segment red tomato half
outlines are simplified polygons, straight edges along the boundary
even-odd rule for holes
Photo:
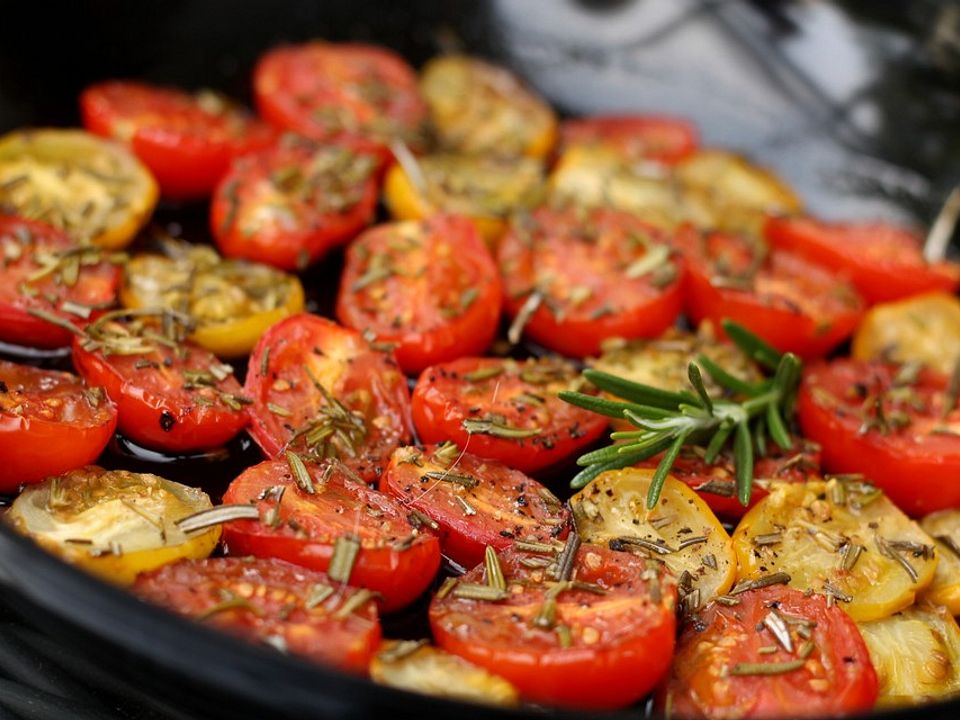
[[[80,111],[84,127],[95,134],[129,143],[133,151],[155,176],[165,197],[180,199],[202,198],[209,195],[235,157],[268,145],[275,137],[275,132],[244,109],[210,91],[191,94],[180,90],[130,81],[110,81],[88,87],[80,96]]]
[[[462,567],[471,568],[483,561],[486,546],[502,549],[510,547],[515,539],[544,543],[567,536],[569,513],[552,493],[535,480],[502,464],[460,452],[456,445],[448,444],[443,446],[428,445],[424,450],[409,447],[396,450],[379,485],[380,489],[398,499],[404,506],[421,512],[437,524],[443,553]]]
[[[324,574],[274,559],[232,558],[213,558],[178,562],[140,575],[131,590],[142,598],[185,616],[246,638],[273,644],[281,642],[284,649],[308,659],[358,674],[366,674],[369,663],[380,642],[381,632],[375,604],[371,599],[348,613],[342,613],[344,606],[358,590],[335,591],[336,584]]]
[[[672,250],[662,233],[628,213],[607,209],[590,210],[585,219],[575,210],[538,209],[531,215],[516,216],[500,243],[498,259],[504,283],[505,305],[511,317],[534,308],[524,326],[525,334],[546,347],[569,356],[582,357],[599,353],[604,340],[614,337],[630,338],[655,337],[672,325],[682,308],[683,265],[679,258],[671,258]]]
[[[905,512],[916,518],[938,510],[960,507],[960,409],[955,408],[945,413],[948,379],[925,369],[915,378],[904,379],[904,372],[895,365],[840,359],[829,363],[819,363],[806,368],[797,400],[798,417],[804,435],[821,445],[824,469],[836,473],[860,473],[883,490]]]
[[[245,386],[246,393],[252,399],[250,432],[268,457],[275,457],[288,447],[316,459],[338,458],[369,482],[379,477],[394,449],[412,440],[409,389],[392,353],[375,350],[359,333],[317,316],[302,313],[273,325],[260,339],[251,356]]]
[[[0,492],[13,493],[22,483],[32,483],[82,467],[95,461],[110,440],[117,423],[117,410],[100,388],[85,388],[78,377],[67,373],[48,371],[0,360]]]
[[[783,482],[804,482],[810,479],[820,479],[820,450],[815,444],[800,440],[790,451],[784,451],[769,440],[766,456],[757,456],[754,461],[754,482],[748,507],[742,506],[736,496],[735,463],[732,454],[728,452],[722,453],[713,464],[707,464],[699,454],[682,450],[669,473],[697,492],[715,514],[725,519],[736,520],[742,517],[746,511],[769,493],[763,485],[772,480]],[[638,467],[656,467],[662,456],[656,456],[650,460],[640,463]]]
[[[496,267],[472,220],[457,216],[436,216],[424,221],[386,224],[365,232],[348,249],[336,310],[337,317],[342,323],[359,331],[373,333],[378,341],[394,345],[398,362],[406,373],[418,373],[430,365],[468,355],[481,355],[493,340],[499,323],[501,297],[500,280]]]
[[[479,600],[461,596],[470,585],[486,583],[483,565],[465,574],[449,594],[432,602],[428,616],[437,645],[511,681],[527,701],[591,709],[618,708],[636,701],[648,693],[669,669],[674,644],[676,587],[673,580],[638,556],[584,544],[576,555],[572,578],[585,585],[571,585],[562,591],[545,576],[545,569],[525,567],[522,560],[549,556],[528,553],[512,548],[498,554],[507,589],[501,601]],[[554,594],[554,612],[550,611],[547,593]]]
[[[0,265],[0,340],[18,345],[40,348],[56,348],[69,345],[73,335],[70,331],[30,314],[30,310],[48,313],[62,320],[79,325],[115,303],[121,272],[118,264],[109,262],[109,254],[95,247],[79,247],[62,232],[44,223],[8,216],[0,216],[0,251],[3,261]]]
[[[837,605],[828,606],[823,595],[809,595],[782,585],[744,592],[736,596],[737,604],[730,606],[712,602],[692,619],[680,635],[672,670],[663,701],[674,717],[719,719],[793,717],[832,717],[870,711],[878,697],[878,681],[865,644],[854,621]],[[763,622],[772,616],[779,619],[788,630],[790,652]],[[779,671],[762,674],[764,670],[777,667]],[[773,652],[761,652],[761,648],[773,648]],[[800,667],[777,664],[794,663]]]
[[[73,362],[78,372],[88,384],[102,387],[117,406],[120,431],[134,441],[147,447],[174,452],[187,452],[213,449],[221,446],[237,435],[248,422],[242,406],[246,401],[231,367],[220,362],[212,353],[190,343],[172,347],[162,335],[161,324],[157,316],[143,317],[132,312],[104,318],[88,327],[87,336],[75,338],[73,349]]]
[[[744,326],[783,352],[793,352],[805,359],[822,356],[852,334],[865,310],[861,298],[851,286],[831,272],[786,251],[774,251],[767,255],[759,245],[745,237],[717,232],[702,234],[687,226],[676,234],[676,243],[687,259],[686,310],[691,319],[698,324],[709,319],[719,329],[722,319],[731,319]]]
[[[286,136],[271,148],[237,159],[215,190],[211,208],[211,228],[218,247],[225,256],[259,261],[285,270],[304,269],[334,247],[351,239],[373,219],[377,197],[375,162],[371,156],[337,145],[321,145],[293,136]]]
[[[294,479],[290,463],[286,460],[265,461],[247,470],[232,482],[224,496],[224,503],[255,503],[261,510],[260,520],[234,521],[223,526],[223,541],[231,554],[279,558],[315,570],[328,571],[337,541],[352,537],[361,544],[346,582],[382,594],[381,608],[388,612],[404,607],[423,593],[436,574],[440,561],[439,542],[433,534],[420,532],[408,521],[405,510],[390,497],[369,488],[343,471],[343,466],[334,460],[320,465],[309,462],[304,465],[312,480],[313,494],[302,488]]]
[[[531,472],[548,467],[568,458],[603,434],[608,422],[605,418],[558,400],[557,392],[570,388],[579,375],[573,366],[559,359],[545,358],[523,362],[488,358],[463,358],[452,362],[428,368],[421,374],[413,394],[413,419],[419,435],[424,442],[437,443],[449,440],[478,457],[492,459],[524,472]]]
[[[420,95],[414,71],[401,57],[384,48],[359,44],[310,43],[273,49],[261,57],[254,71],[254,90],[257,107],[265,119],[278,127],[321,141],[341,141],[360,150],[377,152],[384,161],[390,158],[388,146],[392,140],[402,140],[415,149],[421,149],[425,140],[424,131],[428,108]]]
[[[954,263],[928,263],[923,258],[920,239],[912,232],[883,223],[827,223],[808,218],[771,218],[765,226],[765,235],[773,247],[790,251],[847,277],[869,303],[889,301],[937,290],[953,293],[960,284],[960,267]]]
[[[693,123],[681,118],[649,115],[619,115],[586,117],[562,122],[560,130],[560,141],[561,151],[575,145],[602,145],[617,151],[626,161],[633,162],[651,160],[667,164],[674,164],[693,154],[699,146],[697,130]]]

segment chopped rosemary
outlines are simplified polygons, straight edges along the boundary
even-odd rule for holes
[[[311,476],[300,456],[293,452],[288,450],[285,454],[291,474],[297,486],[304,492],[311,495],[317,493]]]
[[[636,546],[653,553],[664,555],[675,553],[677,551],[668,545],[662,540],[650,540],[645,538],[624,536],[618,537],[609,541],[610,548],[614,550],[622,550],[624,545]]]
[[[492,588],[503,591],[506,591],[506,582],[500,562],[495,549],[488,545],[485,550],[485,570],[486,582]]]
[[[327,575],[333,580],[344,584],[348,583],[361,547],[360,538],[351,534],[339,536],[334,544],[333,551],[327,571]]]
[[[737,595],[747,591],[766,587],[779,584],[786,584],[790,582],[791,576],[784,572],[778,572],[751,580],[741,580],[729,591],[728,595]]]
[[[707,536],[701,535],[702,536],[697,536],[686,538],[679,543],[678,542],[677,551],[680,551],[692,546],[708,542]]]
[[[377,597],[378,593],[369,590],[365,588],[361,588],[352,593],[345,601],[341,607],[332,615],[333,619],[341,620],[347,618],[354,612],[370,601]]]
[[[491,365],[463,374],[461,377],[469,382],[479,382],[494,378],[502,374],[504,371],[503,365]]]
[[[459,485],[465,488],[470,489],[477,487],[480,483],[479,479],[469,475],[454,473],[447,471],[439,472],[435,471],[431,471],[423,474],[420,478],[432,481],[441,481]]]
[[[533,437],[540,434],[542,432],[541,428],[536,427],[532,428],[519,428],[500,423],[490,419],[464,419],[461,424],[464,429],[470,435],[479,434],[508,439],[521,439]]]
[[[506,591],[483,584],[458,582],[456,586],[452,589],[451,594],[457,598],[491,602],[496,602],[505,599],[509,596]]]
[[[770,610],[764,618],[763,625],[772,633],[779,644],[789,653],[793,653],[793,644],[789,629],[783,618],[774,610]]]
[[[514,541],[514,547],[518,550],[522,552],[557,555],[557,548],[552,545],[542,543],[523,541]]]
[[[460,496],[456,494],[455,498],[458,503],[466,516],[473,516],[477,514],[476,510],[467,500]]]
[[[314,584],[311,588],[304,605],[306,609],[312,609],[318,606],[334,594],[335,590],[333,587],[325,584]]]
[[[393,663],[404,659],[414,654],[420,649],[429,645],[429,641],[425,639],[407,640],[398,641],[390,647],[377,653],[377,659],[385,663]]]
[[[436,594],[436,599],[442,600],[448,596],[458,583],[458,579],[452,577],[448,577],[442,583]]]
[[[276,415],[284,417],[289,417],[293,414],[287,409],[283,407],[272,402],[268,402],[266,406],[268,411]]]
[[[262,617],[264,613],[262,609],[252,604],[249,600],[224,589],[221,593],[223,599],[218,603],[210,607],[201,613],[197,615],[194,619],[201,622],[215,615],[233,610],[240,610],[250,612],[258,617]]]
[[[579,535],[574,528],[568,536],[563,548],[557,557],[557,566],[555,574],[555,579],[559,581],[565,581],[570,580],[578,552],[582,543]]]
[[[799,659],[790,661],[765,663],[738,663],[729,669],[729,674],[734,676],[777,675],[794,671],[802,668],[805,664],[805,660]]]
[[[843,570],[848,572],[852,570],[858,561],[865,548],[861,545],[857,543],[852,543],[848,542],[842,546],[839,563],[839,567]]]
[[[191,533],[228,522],[240,520],[251,520],[260,518],[259,511],[255,505],[245,504],[230,504],[217,506],[191,514],[175,521],[175,525],[184,533]]]
[[[508,330],[507,338],[511,345],[515,345],[519,343],[526,325],[544,301],[545,297],[543,292],[539,290],[534,290],[529,295],[515,317]]]

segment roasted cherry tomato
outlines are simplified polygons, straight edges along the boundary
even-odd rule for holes
[[[431,60],[422,70],[420,86],[429,108],[440,144],[445,149],[469,154],[524,155],[543,158],[552,149],[557,133],[557,118],[545,102],[531,92],[508,70],[471,57],[449,55]]]
[[[202,348],[180,341],[185,330],[169,312],[131,310],[108,313],[93,323],[73,343],[73,362],[88,384],[102,386],[111,400],[116,403],[119,416],[118,428],[127,437],[147,447],[176,452],[207,450],[222,446],[247,425],[247,418],[242,406],[249,401],[241,395],[241,387],[233,375],[233,369]]]
[[[658,336],[674,322],[682,307],[683,264],[660,232],[629,214],[605,209],[592,210],[585,220],[579,212],[542,209],[514,219],[500,245],[498,259],[504,282],[506,310],[516,320],[512,331],[521,330],[538,343],[567,355],[580,357],[599,353],[604,340],[615,337],[632,338]]]
[[[937,292],[912,297],[895,302],[876,305],[868,310],[852,340],[851,355],[856,360],[881,360],[901,363],[918,362],[949,376],[960,360],[960,299],[953,295]]]
[[[673,117],[648,115],[600,115],[564,121],[560,127],[560,151],[576,146],[597,146],[608,147],[617,152],[627,161],[634,163],[650,160],[666,164],[673,164],[691,155],[698,148],[698,134],[694,125],[688,120]]]
[[[440,647],[500,675],[513,684],[524,699],[534,702],[592,709],[620,708],[642,698],[668,671],[674,643],[676,587],[673,580],[661,567],[642,558],[592,545],[584,545],[573,553],[570,579],[553,580],[541,562],[557,565],[556,548],[520,546],[501,552],[442,590],[431,604],[429,615],[434,638]]]
[[[444,555],[463,567],[471,568],[483,561],[486,546],[503,549],[517,540],[545,543],[566,536],[569,513],[548,489],[535,480],[496,461],[486,460],[461,451],[454,443],[427,446],[424,450],[409,447],[396,450],[379,485],[381,490],[397,498],[402,504],[423,514],[436,525]]]
[[[321,145],[287,134],[275,147],[238,158],[215,189],[211,210],[211,228],[218,247],[225,256],[263,262],[285,270],[304,269],[333,248],[351,239],[373,219],[377,197],[377,183],[374,175],[375,161],[370,155],[357,153],[345,146]]]
[[[112,436],[117,424],[117,409],[100,387],[85,388],[80,379],[68,373],[48,371],[0,360],[0,492],[13,493],[22,483],[32,483],[91,463],[99,456]]]
[[[201,198],[209,195],[235,157],[267,145],[274,139],[275,131],[257,120],[244,109],[222,96],[209,90],[192,94],[173,88],[161,87],[133,81],[110,81],[89,86],[80,96],[80,110],[83,124],[90,132],[129,144],[132,150],[154,175],[164,196],[179,199]]]
[[[631,163],[616,149],[603,145],[572,145],[560,155],[549,178],[549,204],[558,207],[591,208],[603,207],[632,213],[647,223],[663,229],[671,229],[688,219],[677,184],[664,169],[656,165]]]
[[[790,215],[801,211],[802,203],[792,189],[770,171],[730,152],[710,149],[699,151],[675,165],[675,175],[681,186],[686,213],[700,228],[732,232],[744,232],[756,237],[761,236],[765,220],[772,215]]]
[[[178,562],[140,576],[131,590],[143,599],[195,620],[251,640],[259,641],[299,656],[357,674],[366,674],[369,662],[380,642],[381,631],[373,596],[368,591],[349,588],[341,590],[324,574],[275,559],[231,558]]]
[[[821,445],[824,469],[838,473],[860,473],[884,490],[897,505],[912,516],[921,516],[937,510],[960,507],[960,408],[956,407],[956,393],[948,391],[948,378],[910,364],[904,366],[839,359],[828,363],[815,364],[805,370],[797,401],[798,416],[804,435]]]
[[[799,590],[820,593],[843,605],[849,615],[859,622],[881,618],[912,604],[917,594],[931,583],[937,562],[933,540],[908,518],[878,489],[861,481],[833,478],[827,482],[779,483],[743,517],[733,536],[741,581],[734,589],[777,576]]]
[[[855,623],[838,607],[829,605],[822,596],[809,596],[789,588],[777,586],[744,591],[724,603],[713,602],[692,618],[680,635],[670,678],[661,696],[661,708],[668,717],[712,719],[837,716],[869,711],[878,697],[878,680],[865,645]]]
[[[556,397],[557,392],[574,387],[578,382],[578,374],[571,364],[552,358],[532,359],[525,362],[487,358],[465,358],[428,368],[421,374],[413,394],[413,419],[421,440],[430,444],[449,440],[476,456],[500,461],[510,467],[529,473],[548,467],[568,458],[601,435],[606,427],[606,418],[565,403]]]
[[[348,248],[335,314],[344,325],[373,336],[379,342],[393,345],[401,368],[407,373],[417,373],[432,364],[483,353],[494,339],[500,316],[500,280],[494,263],[472,223],[462,216],[438,216],[425,220],[382,225],[364,233]]]
[[[908,230],[883,223],[828,223],[809,218],[771,218],[765,225],[765,236],[773,247],[789,251],[827,268],[848,279],[869,303],[895,300],[931,291],[953,292],[960,284],[960,266],[953,263],[929,263],[923,257],[920,238]]]
[[[264,462],[247,470],[232,482],[224,496],[224,503],[255,504],[260,510],[260,519],[235,521],[224,525],[224,541],[231,555],[251,554],[260,557],[276,557],[312,569],[327,572],[339,582],[366,588],[381,594],[381,607],[388,612],[409,604],[423,592],[434,578],[440,563],[439,542],[433,534],[421,532],[407,519],[407,510],[387,495],[372,490],[337,460],[327,460],[321,465],[303,461],[291,452],[285,459]]]
[[[427,644],[423,641],[392,640],[384,643],[372,661],[370,667],[371,679],[380,684],[437,697],[443,697],[481,704],[510,707],[519,705],[518,691],[506,680],[457,656]]]
[[[542,199],[544,192],[543,164],[537,160],[525,157],[507,157],[448,154],[426,155],[404,165],[399,163],[390,168],[385,178],[384,199],[394,217],[401,220],[423,219],[442,212],[469,216],[488,243],[493,247],[504,231],[507,217],[514,212],[535,206]]]
[[[953,615],[960,615],[960,509],[951,509],[936,512],[924,517],[920,524],[922,529],[931,536],[935,542],[938,555],[938,561],[934,578],[931,584],[921,596],[920,601],[935,605],[944,606]]]
[[[863,312],[863,302],[854,289],[832,273],[783,250],[768,253],[759,241],[752,241],[745,236],[714,232],[703,234],[685,227],[674,238],[687,261],[686,308],[689,317],[698,324],[708,319],[718,327],[722,319],[733,319],[783,352],[793,352],[805,359],[822,356],[853,333]]]
[[[61,323],[83,323],[99,310],[110,307],[115,302],[120,273],[118,265],[121,258],[109,255],[94,247],[78,247],[62,232],[46,224],[7,216],[0,216],[0,254],[3,260],[0,270],[0,340],[23,346],[42,348],[55,348],[69,345],[73,332],[30,313],[39,312],[58,318]]]
[[[731,587],[736,576],[737,560],[730,537],[704,501],[682,483],[667,475],[656,507],[649,512],[646,508],[646,500],[654,470],[629,468],[603,473],[570,500],[577,528],[584,542],[607,545],[614,549],[658,557],[675,576],[685,578],[679,589],[685,609],[694,610]]]
[[[264,118],[278,127],[324,142],[333,140],[361,150],[377,152],[383,160],[389,159],[388,146],[395,141],[401,141],[415,149],[422,149],[426,140],[427,108],[418,90],[416,74],[403,59],[387,49],[367,45],[312,42],[306,44],[276,48],[262,56],[254,71],[254,90],[257,107]]]
[[[251,357],[245,387],[246,394],[252,399],[250,432],[268,457],[275,457],[288,447],[314,458],[338,458],[370,482],[380,475],[394,449],[411,441],[410,398],[406,382],[391,352],[377,351],[358,333],[317,316],[301,314],[277,323],[259,341]]]
[[[0,138],[0,211],[46,222],[64,231],[75,241],[112,249],[126,246],[151,215],[158,196],[157,184],[145,166],[123,146],[79,130],[33,129],[15,131]]]
[[[6,518],[16,530],[29,537],[42,547],[85,570],[114,583],[130,585],[138,574],[184,558],[205,558],[215,549],[220,535],[220,527],[216,526],[187,534],[179,528],[178,521],[212,507],[209,497],[203,491],[163,479],[155,475],[87,466],[47,480],[24,491],[14,502]]]
[[[161,253],[139,255],[127,261],[120,300],[128,308],[165,308],[185,313],[195,322],[189,339],[219,356],[231,358],[247,355],[267,328],[288,316],[302,312],[304,305],[303,287],[296,277],[262,264],[221,258],[212,248],[169,239],[161,244]]]

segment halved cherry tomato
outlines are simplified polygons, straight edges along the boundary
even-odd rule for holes
[[[551,151],[557,135],[557,122],[555,114],[545,102],[529,90],[508,70],[471,57],[448,55],[429,61],[421,72],[420,86],[429,109],[440,144],[444,149],[470,154],[521,155],[541,158]]]
[[[500,316],[500,281],[495,264],[470,220],[461,216],[438,216],[425,220],[381,225],[362,234],[348,249],[335,314],[344,325],[374,336],[377,341],[394,345],[398,362],[405,372],[417,373],[432,364],[483,353],[494,339]]]
[[[124,306],[130,308],[164,308],[186,313],[195,323],[189,339],[221,357],[239,357],[249,354],[259,338],[269,327],[286,317],[304,311],[304,289],[297,277],[263,264],[222,258],[211,247],[167,239],[161,246],[162,254],[146,254],[135,256],[126,263],[120,298]]]
[[[500,675],[513,684],[524,699],[534,702],[592,709],[618,708],[640,699],[662,678],[669,668],[674,643],[676,588],[673,579],[658,565],[641,558],[594,545],[582,545],[573,560],[572,580],[553,582],[542,567],[529,567],[524,560],[555,560],[556,550],[541,552],[510,548],[498,554],[505,587],[501,598],[476,599],[471,591],[478,585],[488,591],[491,580],[482,565],[465,574],[443,597],[434,597],[429,614],[433,635],[440,647]]]
[[[853,333],[863,313],[863,302],[853,288],[830,272],[787,251],[774,251],[768,254],[762,245],[743,236],[714,232],[702,234],[688,227],[676,233],[675,241],[687,260],[686,311],[696,324],[710,319],[718,328],[724,318],[738,322],[783,352],[793,352],[805,359],[822,356]]]
[[[804,435],[821,444],[824,469],[837,473],[861,473],[886,492],[899,507],[912,516],[921,516],[937,510],[960,507],[960,409],[948,397],[948,378],[932,371],[881,363],[839,359],[806,367],[797,400],[798,416]]]
[[[0,138],[0,211],[46,222],[64,231],[76,242],[114,249],[128,245],[150,216],[157,201],[157,184],[145,166],[122,145],[79,130],[47,129],[26,129],[12,132]]]
[[[682,307],[683,262],[672,256],[672,248],[661,232],[630,214],[604,209],[591,210],[585,219],[578,212],[541,209],[530,215],[516,217],[500,243],[498,259],[503,277],[506,308],[511,317],[521,315],[525,322],[518,321],[526,334],[544,346],[567,355],[580,357],[598,353],[604,340],[614,337],[656,337],[674,322]]]
[[[164,479],[155,475],[87,466],[48,479],[25,490],[14,502],[6,518],[17,531],[29,537],[46,550],[101,578],[120,585],[132,584],[139,574],[185,558],[206,558],[215,548],[222,532],[218,526],[187,533],[180,529],[177,522],[189,516],[212,508],[210,497],[201,490]]]
[[[38,369],[0,360],[0,492],[14,493],[21,484],[35,482],[91,463],[100,455],[112,436],[117,424],[117,409],[100,387],[85,388],[80,379],[72,374]]]
[[[377,153],[384,162],[389,158],[388,145],[397,139],[416,149],[422,149],[426,140],[427,108],[420,94],[414,70],[398,55],[384,48],[360,44],[311,43],[282,47],[272,50],[261,57],[254,71],[254,94],[259,113],[269,122],[279,127],[324,142],[343,142],[360,150]]]
[[[790,251],[810,261],[828,268],[849,280],[869,303],[895,300],[935,290],[953,292],[960,284],[960,266],[954,263],[929,263],[923,258],[920,238],[908,230],[883,223],[828,223],[805,218],[771,218],[765,225],[764,234],[773,247]]]
[[[66,322],[81,323],[114,303],[121,274],[116,259],[93,247],[79,247],[62,232],[46,224],[7,216],[0,216],[0,254],[3,260],[0,270],[0,340],[28,347],[55,348],[69,345],[73,335],[70,331],[30,314],[31,310],[44,312]]]
[[[698,147],[698,133],[693,123],[683,118],[649,115],[600,115],[564,121],[560,127],[560,145],[561,151],[573,146],[604,146],[616,150],[626,160],[633,163],[650,160],[667,164],[673,164],[691,155]]]
[[[439,568],[440,558],[439,542],[433,534],[419,532],[407,518],[405,509],[388,496],[370,489],[336,460],[329,460],[321,465],[289,459],[266,461],[247,470],[232,482],[224,496],[224,503],[254,503],[261,510],[260,519],[236,521],[224,525],[224,541],[230,554],[280,558],[311,569],[327,572],[341,545],[352,544],[356,554],[343,581],[382,594],[381,607],[387,612],[401,608],[413,601],[427,588]],[[295,468],[309,475],[310,485],[306,484]]]
[[[430,445],[423,450],[409,447],[396,450],[379,485],[381,490],[397,498],[405,506],[422,513],[436,523],[443,553],[464,568],[471,568],[483,561],[486,546],[503,549],[518,540],[546,543],[566,536],[569,513],[552,493],[537,481],[496,461],[486,460],[460,450],[454,443]]]
[[[381,632],[375,604],[371,597],[357,607],[347,606],[358,590],[338,592],[326,574],[274,559],[235,558],[212,558],[207,560],[178,562],[140,576],[131,590],[142,598],[192,619],[244,637],[277,646],[296,655],[357,674],[366,674],[368,664],[380,642]]]
[[[578,374],[572,365],[555,358],[530,359],[525,362],[487,358],[464,358],[428,368],[421,374],[413,393],[413,420],[422,441],[435,444],[449,440],[476,456],[496,460],[524,472],[533,472],[559,463],[599,437],[606,428],[606,418],[565,403],[557,398],[557,392],[578,385]]]
[[[179,199],[201,198],[209,195],[236,156],[267,146],[274,138],[276,132],[228,99],[211,91],[202,91],[192,94],[176,89],[132,81],[109,81],[90,86],[80,95],[80,112],[84,127],[91,132],[129,144],[133,152],[153,173],[164,196]]]
[[[823,596],[805,594],[783,586],[743,591],[728,603],[713,602],[689,622],[679,637],[672,673],[661,698],[661,707],[669,717],[730,719],[734,718],[815,717],[846,715],[870,710],[878,697],[878,681],[866,647],[855,624],[838,606],[829,606]]]
[[[150,448],[179,452],[204,450],[220,447],[235,436],[248,423],[242,405],[247,403],[229,365],[222,364],[214,355],[195,345],[179,342],[182,329],[175,327],[170,315],[132,310],[109,313],[87,327],[84,334],[73,341],[73,361],[77,370],[90,385],[100,385],[117,406],[120,431],[134,441]]]
[[[300,314],[277,323],[261,337],[251,356],[244,391],[252,399],[250,432],[267,456],[275,457],[288,447],[318,459],[338,458],[370,482],[380,475],[394,449],[411,441],[410,398],[408,387],[392,353],[377,350],[358,333],[319,316]]]
[[[215,189],[211,209],[211,229],[218,247],[225,256],[260,261],[285,270],[304,269],[331,249],[351,239],[373,219],[377,197],[377,183],[374,175],[375,161],[370,155],[358,153],[344,146],[319,144],[287,134],[274,147],[236,159]]]
[[[717,515],[725,519],[734,520],[741,518],[747,510],[768,494],[768,486],[771,481],[798,483],[820,477],[820,451],[816,444],[800,439],[791,450],[785,451],[774,443],[768,443],[768,455],[755,457],[751,497],[747,507],[742,506],[736,496],[735,463],[731,452],[722,452],[713,464],[707,464],[698,448],[682,449],[669,473],[695,491]],[[642,467],[656,467],[662,459],[660,455],[638,464]]]

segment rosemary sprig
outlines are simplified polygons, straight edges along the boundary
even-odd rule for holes
[[[656,507],[665,479],[684,445],[705,446],[705,459],[711,463],[732,440],[738,500],[745,506],[749,503],[752,488],[754,459],[757,454],[764,454],[768,438],[785,450],[793,445],[787,423],[792,415],[801,367],[799,359],[791,353],[781,354],[743,327],[726,319],[722,325],[728,336],[745,354],[773,372],[773,377],[752,383],[737,378],[702,356],[688,366],[688,374],[692,391],[673,392],[637,383],[593,369],[584,370],[584,377],[597,388],[619,399],[613,400],[577,392],[561,392],[559,396],[567,402],[609,417],[625,418],[638,428],[634,431],[611,433],[611,440],[622,442],[582,455],[577,463],[584,468],[571,481],[572,488],[581,489],[603,472],[630,466],[664,452],[650,484],[647,500],[648,510]],[[716,385],[729,393],[730,397],[710,397],[700,371],[707,372]]]

